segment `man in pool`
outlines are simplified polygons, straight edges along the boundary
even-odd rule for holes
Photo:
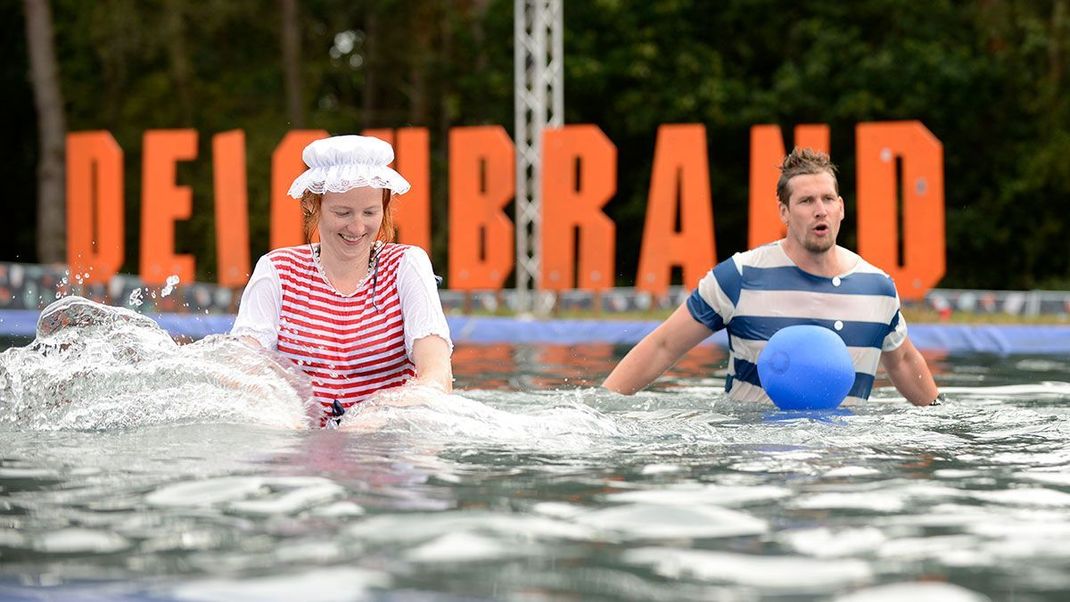
[[[771,336],[781,328],[797,324],[819,324],[836,331],[848,346],[855,369],[855,380],[846,400],[866,400],[871,391],[878,363],[882,363],[892,383],[907,400],[920,407],[937,403],[939,392],[924,358],[909,340],[894,283],[888,275],[835,242],[845,211],[833,165],[827,154],[796,148],[783,161],[777,187],[779,214],[788,231],[784,239],[744,252],[718,264],[703,278],[686,302],[631,350],[604,381],[604,388],[623,394],[632,394],[650,384],[690,349],[723,327],[728,330],[730,351],[726,391],[731,399],[749,401],[768,400],[757,373],[758,356]]]

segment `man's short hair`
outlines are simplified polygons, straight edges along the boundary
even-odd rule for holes
[[[790,198],[789,180],[795,176],[817,174],[824,172],[829,173],[832,177],[838,195],[838,182],[836,176],[837,167],[831,162],[828,154],[807,148],[795,147],[789,155],[785,158],[780,167],[781,173],[777,183],[776,192],[779,202],[787,206]]]

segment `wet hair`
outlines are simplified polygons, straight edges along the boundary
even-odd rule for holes
[[[314,233],[318,225],[322,204],[323,194],[306,190],[301,200],[301,204],[303,216],[303,231],[306,244],[310,244]],[[393,242],[396,234],[393,222],[392,205],[392,193],[390,189],[382,189],[383,220],[376,238],[384,242]]]
[[[796,147],[784,160],[780,167],[781,173],[777,183],[776,192],[779,202],[787,206],[789,202],[791,193],[789,182],[791,178],[801,175],[810,175],[824,173],[831,175],[838,195],[838,182],[836,176],[837,167],[831,162],[828,154],[807,148]]]

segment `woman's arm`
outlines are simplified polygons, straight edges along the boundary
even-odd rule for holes
[[[236,320],[229,333],[250,346],[272,349],[276,348],[282,298],[281,285],[277,272],[269,259],[265,255],[258,260],[250,279],[242,293]]]
[[[447,393],[452,392],[452,370],[450,356],[451,351],[448,343],[442,338],[436,335],[431,335],[419,339],[414,342],[412,355],[416,370],[416,377],[412,382],[416,384],[427,385],[439,388]]]
[[[437,284],[430,261],[425,252],[417,247],[410,247],[406,252],[398,271],[398,288],[404,324],[407,351],[416,368],[415,384],[428,384],[448,392],[452,390],[452,372],[451,363],[452,343],[447,323],[438,294]]]

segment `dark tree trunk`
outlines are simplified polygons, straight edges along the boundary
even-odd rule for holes
[[[1048,77],[1052,102],[1052,114],[1058,114],[1057,108],[1062,102],[1063,96],[1061,88],[1065,67],[1066,37],[1070,34],[1066,0],[1056,0],[1053,5],[1050,25],[1051,31],[1049,38],[1050,42],[1048,49],[1049,69]]]
[[[166,46],[169,58],[171,72],[184,125],[191,128],[194,123],[194,110],[192,84],[194,75],[193,70],[185,42],[185,26],[184,21],[186,9],[184,0],[168,0],[165,4],[164,28]]]
[[[47,0],[24,0],[31,77],[34,93],[39,135],[39,142],[36,249],[38,263],[62,263],[66,261],[65,155],[65,139],[66,129],[64,107],[59,82],[58,65],[53,44],[53,32],[51,10]]]
[[[428,82],[428,74],[431,68],[430,63],[434,55],[433,41],[434,28],[445,26],[445,15],[439,13],[434,3],[427,2],[416,5],[414,22],[410,25],[411,43],[408,56],[410,81],[408,86],[409,108],[408,120],[412,125],[425,126],[429,125],[430,117]]]
[[[377,71],[379,67],[379,19],[375,3],[370,2],[367,9],[365,24],[365,54],[363,92],[362,115],[365,128],[371,128],[380,127],[378,116],[379,103],[377,86],[378,82]]]
[[[287,115],[292,127],[297,128],[304,128],[304,110],[301,74],[301,41],[298,12],[297,0],[279,0],[281,16],[281,39],[282,61],[287,108]]]

